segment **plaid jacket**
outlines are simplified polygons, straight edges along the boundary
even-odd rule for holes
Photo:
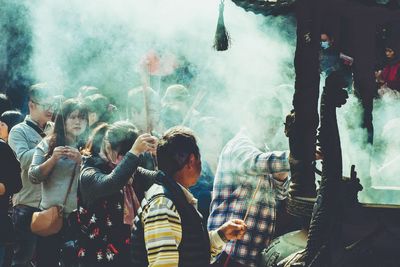
[[[227,143],[220,156],[214,183],[212,200],[211,205],[211,213],[208,222],[208,226],[209,230],[214,230],[230,219],[244,219],[246,213],[249,208],[248,216],[245,221],[248,228],[243,240],[239,240],[235,243],[230,241],[223,249],[229,254],[232,245],[235,246],[232,253],[232,258],[236,261],[247,266],[256,266],[256,260],[261,250],[269,244],[275,228],[276,201],[284,199],[287,194],[289,179],[284,182],[278,181],[272,178],[271,174],[289,171],[288,151],[280,152],[263,152],[259,150],[247,135],[245,130],[241,130],[234,138]],[[261,184],[253,200],[253,194],[260,179],[261,179]]]

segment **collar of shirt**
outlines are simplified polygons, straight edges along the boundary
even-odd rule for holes
[[[43,130],[36,121],[33,120],[29,114],[27,116],[26,114],[25,120],[29,121],[33,123],[37,126]]]
[[[196,209],[197,210],[198,201],[188,189],[187,189],[179,183],[177,183],[181,188],[186,198],[189,203],[189,204],[193,205]]]
[[[33,123],[41,129],[47,134],[51,132],[54,126],[54,123],[52,121],[48,121],[45,125],[43,129],[37,122],[33,120],[29,114],[27,116],[26,114],[25,120],[29,121]]]

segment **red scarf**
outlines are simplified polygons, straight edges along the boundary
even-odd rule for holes
[[[124,192],[124,224],[130,225],[132,228],[133,224],[133,221],[136,215],[136,213],[140,205],[139,201],[134,191],[131,183],[130,182],[123,188]]]

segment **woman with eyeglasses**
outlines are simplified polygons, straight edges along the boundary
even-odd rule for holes
[[[93,139],[98,139],[98,133],[103,136],[99,153],[93,150],[93,146],[89,146],[88,157],[85,156],[79,183],[78,196],[78,220],[80,227],[78,242],[78,257],[81,267],[104,266],[129,266],[129,259],[131,242],[130,241],[131,230],[139,203],[134,191],[135,184],[139,184],[144,188],[150,187],[156,173],[138,167],[143,159],[143,153],[148,152],[154,153],[157,145],[157,139],[149,134],[138,135],[138,131],[134,125],[128,122],[120,121],[111,125],[103,124],[93,135]]]
[[[63,211],[64,221],[63,227],[59,233],[45,237],[39,237],[38,246],[42,248],[40,253],[44,253],[47,255],[40,255],[38,262],[38,266],[58,266],[61,258],[60,250],[64,242],[64,235],[67,230],[66,218],[77,208],[77,195],[78,179],[80,171],[81,155],[79,150],[86,141],[88,125],[88,110],[82,103],[74,99],[69,99],[62,104],[55,121],[54,130],[52,134],[42,140],[37,146],[35,150],[29,172],[29,178],[32,183],[37,184],[41,184],[42,190],[42,195],[39,207],[41,210],[47,209],[55,205],[63,206]],[[65,196],[67,197],[64,205]]]

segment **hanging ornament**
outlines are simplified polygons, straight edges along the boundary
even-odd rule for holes
[[[224,13],[224,0],[221,0],[219,7],[219,14],[217,26],[215,36],[213,48],[218,51],[223,51],[227,50],[230,44],[230,37],[226,29],[224,22],[223,11]]]

